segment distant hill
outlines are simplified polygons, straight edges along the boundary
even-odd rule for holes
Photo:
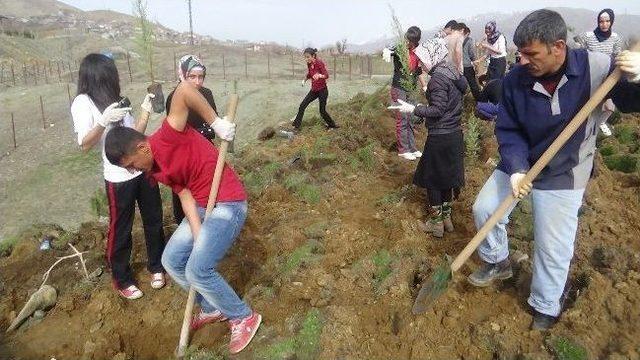
[[[26,1],[14,0],[0,0],[0,15],[6,15],[16,17],[24,17],[50,15],[61,11],[69,13],[82,13],[80,9],[74,7],[55,0],[30,0]]]
[[[505,34],[511,47],[513,46],[512,41],[513,35],[518,24],[530,11],[509,14],[501,13],[490,13],[482,14],[469,18],[455,19],[465,23],[472,31],[471,36],[478,41],[482,39],[484,35],[484,25],[493,19],[497,22],[499,30]],[[562,15],[570,30],[568,35],[570,42],[573,36],[586,31],[590,31],[595,28],[597,13],[596,11],[586,9],[564,8],[551,8]],[[627,39],[640,36],[640,15],[636,15],[616,14],[614,26],[614,31],[618,33]],[[354,53],[365,53],[370,54],[378,52],[387,44],[393,43],[394,38],[390,37],[378,39],[362,44],[347,44],[347,51]],[[440,27],[426,27],[415,24],[423,30],[423,38],[430,38],[436,34]]]

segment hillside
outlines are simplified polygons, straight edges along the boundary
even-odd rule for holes
[[[344,127],[327,134],[317,116],[292,143],[279,137],[256,143],[239,154],[234,162],[250,194],[248,222],[221,270],[234,286],[264,317],[264,323],[252,345],[235,359],[427,359],[589,359],[593,358],[636,359],[640,353],[638,346],[640,311],[640,259],[637,229],[640,224],[640,209],[637,199],[640,183],[636,167],[627,175],[601,167],[600,175],[591,183],[582,217],[569,284],[567,308],[559,324],[547,334],[527,330],[531,319],[525,305],[531,273],[531,260],[519,260],[515,278],[485,289],[472,288],[463,278],[478,266],[472,259],[432,310],[421,316],[410,315],[411,306],[420,284],[442,261],[442,255],[458,253],[474,233],[470,211],[474,197],[493,168],[485,161],[497,154],[489,122],[479,124],[466,112],[467,162],[467,185],[453,209],[456,231],[437,241],[421,232],[419,224],[426,216],[423,193],[410,185],[415,163],[404,162],[395,155],[393,119],[386,111],[386,88],[371,96],[361,94],[329,110]],[[0,356],[7,358],[163,359],[171,356],[176,344],[186,295],[173,284],[157,292],[150,289],[145,279],[142,233],[139,223],[134,227],[135,251],[133,267],[146,294],[140,301],[124,301],[112,291],[108,274],[94,276],[91,281],[82,280],[78,267],[63,262],[48,282],[58,289],[58,305],[37,319],[32,318],[16,332],[3,339]],[[105,265],[102,253],[105,225],[89,222],[72,234],[54,225],[37,226],[21,235],[21,241],[0,258],[0,326],[4,329],[31,292],[41,284],[41,275],[57,256],[68,254],[67,242],[87,252],[89,272]],[[209,325],[194,334],[189,359],[226,359],[227,330],[224,324]],[[624,117],[618,124],[616,136],[602,142],[606,160],[638,150],[638,118]],[[532,224],[530,204],[525,200],[514,212],[510,226],[512,249],[528,254],[532,248]],[[37,251],[38,242],[44,234],[53,237],[53,251]],[[174,229],[167,210],[165,218],[167,235]],[[478,136],[480,146],[474,145],[473,136]],[[417,137],[424,142],[423,130]]]

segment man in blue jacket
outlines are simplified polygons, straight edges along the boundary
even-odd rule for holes
[[[638,53],[625,52],[614,61],[604,54],[571,49],[566,46],[567,27],[559,13],[549,10],[539,10],[530,14],[518,25],[513,39],[522,56],[521,65],[516,67],[504,78],[502,98],[495,129],[501,160],[498,167],[484,185],[473,206],[475,225],[479,229],[509,194],[522,198],[532,190],[534,229],[533,277],[528,302],[534,313],[532,329],[543,330],[553,326],[561,313],[560,299],[565,285],[573,252],[578,223],[578,211],[593,165],[597,131],[599,127],[598,119],[602,119],[601,106],[597,108],[535,180],[532,184],[521,183],[525,174],[588,100],[617,64],[625,73],[624,79],[616,85],[609,95],[622,111],[639,111],[640,86],[633,83],[640,79],[640,58]],[[474,286],[488,286],[496,279],[506,279],[512,277],[506,228],[509,218],[505,215],[478,248],[478,254],[484,264],[467,278]]]

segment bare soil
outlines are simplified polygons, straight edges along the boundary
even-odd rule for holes
[[[422,232],[418,224],[426,219],[426,197],[410,183],[416,163],[402,161],[394,152],[394,119],[382,109],[388,97],[384,90],[371,96],[359,95],[347,103],[334,107],[332,113],[343,128],[326,133],[316,117],[304,124],[303,133],[292,141],[276,137],[244,148],[235,165],[251,191],[249,220],[220,271],[257,311],[264,315],[264,323],[252,345],[234,358],[411,359],[544,359],[578,354],[577,358],[640,359],[640,244],[637,240],[640,219],[638,175],[612,172],[601,164],[599,174],[591,183],[585,200],[570,278],[569,300],[560,322],[548,333],[529,331],[531,319],[527,306],[531,262],[521,261],[514,278],[483,290],[468,285],[464,278],[477,267],[477,258],[468,263],[428,314],[412,316],[411,305],[422,281],[443,261],[443,254],[456,255],[475,233],[470,208],[482,184],[494,169],[485,162],[497,154],[490,124],[483,124],[481,157],[467,165],[467,185],[453,208],[456,231],[437,241]],[[60,264],[49,281],[59,292],[58,304],[41,320],[31,320],[1,341],[0,357],[11,359],[51,358],[64,359],[170,359],[177,342],[186,295],[172,283],[158,291],[149,288],[141,226],[136,224],[133,266],[145,296],[138,301],[121,300],[111,288],[108,271],[92,283],[84,281],[75,261]],[[0,259],[0,329],[5,329],[31,293],[41,284],[41,276],[58,256],[69,253],[63,243],[70,240],[89,253],[89,271],[103,265],[105,226],[86,222],[77,233],[68,233],[54,225],[36,227],[25,233],[10,255]],[[229,358],[224,350],[229,332],[223,323],[203,328],[193,335],[193,348],[208,349],[210,358]],[[531,211],[525,202],[514,211],[510,230],[513,250],[532,253]],[[313,346],[284,349],[288,339],[303,339],[305,326],[302,319],[313,309],[319,310],[322,328]],[[37,250],[38,241],[45,233],[54,236],[56,249],[44,252]],[[169,208],[164,208],[167,234],[172,230]],[[622,121],[637,126],[639,120],[629,117]],[[423,143],[426,134],[421,126],[417,138]],[[559,339],[572,346],[561,348]]]

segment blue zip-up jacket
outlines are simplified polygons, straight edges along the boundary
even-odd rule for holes
[[[527,172],[588,100],[613,69],[612,59],[605,54],[571,49],[567,49],[567,64],[565,72],[554,94],[549,94],[539,82],[529,74],[524,66],[516,66],[504,79],[501,105],[498,113],[495,130],[501,159],[498,169],[510,175],[517,172]],[[544,169],[534,182],[534,188],[544,190],[582,189],[586,187],[592,170],[596,141],[596,137],[599,126],[606,118],[599,105],[589,117]],[[615,104],[624,112],[639,111],[640,86],[622,81],[609,94]]]

